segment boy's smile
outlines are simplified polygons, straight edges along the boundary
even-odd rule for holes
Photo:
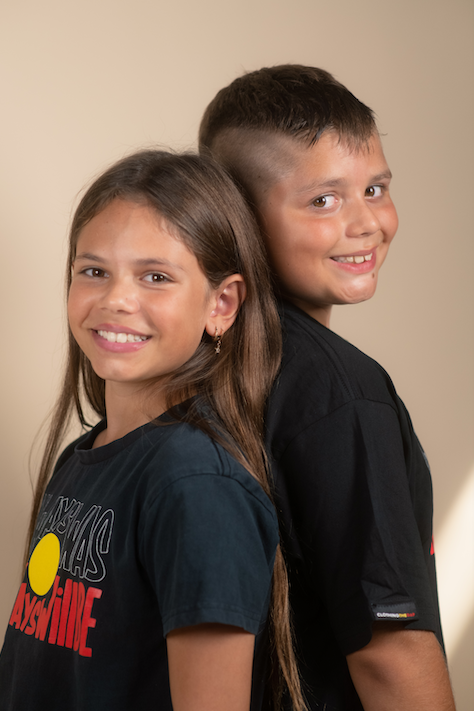
[[[382,150],[379,137],[375,134],[367,144],[355,149],[336,134],[328,131],[310,149],[286,138],[284,150],[293,153],[293,166],[268,189],[258,208],[270,260],[277,275],[282,294],[317,320],[328,326],[332,305],[355,303],[369,299],[375,292],[378,272],[385,258],[398,225],[397,214],[389,194],[391,175]]]
[[[182,242],[171,233],[167,225],[154,210],[146,205],[116,199],[90,221],[80,233],[68,302],[68,314],[71,331],[80,347],[90,361],[95,372],[107,382],[107,386],[133,393],[147,382],[170,374],[188,360],[197,349],[215,303],[216,297],[195,257]]]

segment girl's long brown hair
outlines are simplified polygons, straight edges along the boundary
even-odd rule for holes
[[[71,227],[67,268],[67,291],[71,281],[71,268],[75,257],[77,241],[83,227],[115,198],[148,205],[164,218],[173,232],[194,254],[211,285],[217,287],[229,274],[240,273],[246,283],[246,296],[234,324],[224,335],[220,355],[216,355],[213,342],[205,333],[195,354],[170,377],[166,385],[167,403],[176,418],[187,420],[220,442],[248,469],[270,496],[271,490],[263,442],[263,416],[265,404],[280,363],[281,340],[279,320],[273,300],[267,264],[255,222],[238,190],[222,168],[209,159],[190,154],[178,155],[161,151],[149,150],[131,155],[112,166],[89,187],[76,210]],[[74,414],[83,426],[87,427],[84,403],[102,419],[105,415],[105,383],[95,373],[69,331],[68,357],[61,391],[52,418],[37,482],[29,530],[30,546],[42,499],[67,428]],[[278,547],[274,570],[270,622],[272,628],[274,707],[278,708],[286,684],[296,710],[305,709],[291,639],[286,568]]]

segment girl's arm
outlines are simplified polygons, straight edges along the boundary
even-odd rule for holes
[[[167,636],[167,647],[171,696],[174,711],[249,711],[250,705],[252,670],[255,636],[240,628],[221,624],[201,624],[171,631]]]

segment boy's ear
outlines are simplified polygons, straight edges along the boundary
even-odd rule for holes
[[[217,328],[217,334],[221,335],[231,327],[246,296],[246,286],[242,275],[238,274],[233,274],[225,279],[215,291],[215,305],[209,316],[206,325],[206,330],[209,335],[215,337]]]

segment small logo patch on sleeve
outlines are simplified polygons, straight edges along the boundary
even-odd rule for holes
[[[403,602],[405,603],[385,604],[372,604],[372,610],[375,620],[382,621],[413,621],[419,618],[418,617],[414,602]]]

